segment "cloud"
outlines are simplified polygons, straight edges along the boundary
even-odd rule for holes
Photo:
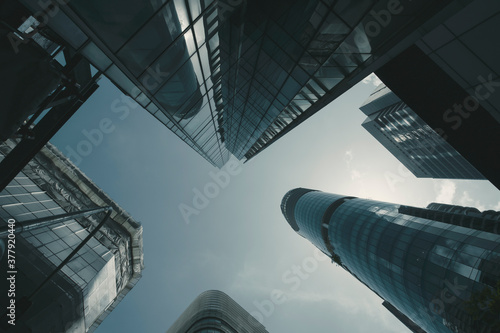
[[[363,175],[362,174],[360,171],[356,170],[354,170],[354,169],[350,171],[350,175],[352,180],[357,180],[361,179]]]
[[[371,74],[362,80],[363,83],[366,84],[371,84],[375,86],[377,86],[381,84],[383,82],[373,73]]]
[[[472,206],[474,205],[474,201],[473,200],[470,196],[470,195],[467,191],[463,191],[463,193],[459,200],[458,199],[458,204],[462,206]]]
[[[297,291],[292,294],[287,294],[288,299],[302,303],[309,303],[309,307],[315,306],[319,303],[324,302],[330,303],[336,313],[340,313],[345,317],[350,318],[350,316],[361,317],[365,318],[369,317],[373,321],[377,322],[388,332],[400,333],[401,331],[398,327],[394,327],[395,318],[387,310],[381,306],[382,300],[375,296],[369,295],[356,293],[349,295],[342,293]],[[329,308],[324,304],[319,304],[324,308]]]
[[[444,203],[451,204],[455,196],[456,190],[456,185],[453,181],[449,180],[445,180],[441,182],[440,182],[438,190],[435,185],[435,190],[437,190],[437,194],[435,201],[438,203]]]
[[[346,151],[344,157],[344,161],[346,162],[347,166],[349,166],[354,157],[352,151],[350,150],[348,151]]]
[[[493,210],[500,211],[500,201],[497,205],[492,208]]]
[[[458,204],[462,206],[474,207],[481,211],[487,210],[486,205],[482,204],[480,201],[476,200],[473,199],[470,195],[468,191],[463,191],[463,193],[459,200],[458,199]],[[500,202],[497,207],[500,208]],[[493,208],[496,209],[498,208]]]

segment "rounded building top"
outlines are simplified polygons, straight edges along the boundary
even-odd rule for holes
[[[309,192],[316,191],[311,189],[301,188],[297,188],[287,192],[283,198],[281,204],[281,210],[284,216],[294,231],[299,231],[300,229],[295,219],[294,212],[295,206],[299,199],[305,194]]]
[[[195,299],[172,325],[166,333],[197,332],[206,332],[211,331],[249,333],[268,333],[264,326],[234,300],[224,292],[217,290],[208,290],[198,295]]]

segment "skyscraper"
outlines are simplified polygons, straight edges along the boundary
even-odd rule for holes
[[[281,204],[282,211],[289,224],[298,234],[307,239],[339,265],[387,302],[386,307],[404,315],[427,332],[443,333],[458,332],[500,332],[500,321],[498,309],[500,281],[500,213],[492,211],[480,212],[476,209],[442,204],[431,204],[425,209],[332,194],[301,188],[288,191]]]
[[[500,22],[500,2],[488,0],[476,0],[467,4],[455,15],[448,17],[436,17],[439,21],[437,27],[425,33],[419,41],[389,61],[374,73],[406,104],[424,121],[442,137],[484,176],[500,189],[500,151],[497,144],[500,140],[500,53],[500,43],[496,37]]]
[[[486,179],[442,137],[438,134],[388,88],[384,84],[380,84],[360,108],[368,117],[361,125],[388,150],[407,168],[418,178]]]
[[[61,61],[62,55],[76,54],[90,62],[94,73],[101,73],[132,98],[212,164],[220,167],[227,162],[231,154],[240,159],[250,159],[375,70],[421,37],[421,31],[430,31],[437,23],[432,17],[450,17],[472,0],[461,1],[361,0],[357,1],[305,0],[251,0],[179,0],[161,1],[111,0],[74,0],[52,7],[36,0],[9,0],[5,4],[22,4],[25,10],[16,7],[10,20],[13,24],[26,15],[31,23],[13,27],[8,35],[15,44],[24,43],[28,35],[55,61]]]
[[[261,324],[245,310],[231,298],[226,294],[217,290],[210,290],[202,293],[194,300],[168,330],[167,333],[193,333],[197,332],[218,333],[228,332],[247,333],[268,333],[262,324]]]
[[[0,250],[0,289],[2,294],[0,315],[2,319],[0,331],[10,328],[9,332],[93,332],[106,317],[136,284],[140,278],[144,267],[142,243],[142,226],[111,199],[52,145],[48,145],[40,151],[6,188],[0,192]],[[0,145],[0,159],[11,150],[14,144],[9,140]],[[12,231],[6,235],[6,226],[11,226]],[[9,317],[5,318],[5,308]],[[22,231],[13,233],[22,227]]]

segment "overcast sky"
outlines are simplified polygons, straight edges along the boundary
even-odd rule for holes
[[[373,78],[357,85],[246,164],[234,164],[224,187],[210,185],[218,171],[139,106],[127,103],[122,94],[104,78],[100,83],[101,87],[51,141],[69,156],[81,143],[92,130],[101,126],[102,140],[96,135],[88,156],[71,157],[86,174],[114,200],[143,225],[145,268],[142,279],[97,329],[97,333],[112,332],[165,332],[198,294],[209,289],[221,289],[260,320],[270,333],[313,332],[359,332],[382,333],[410,332],[381,305],[382,301],[353,277],[322,256],[318,256],[314,246],[294,232],[281,214],[280,203],[283,196],[290,188],[303,187],[335,193],[422,207],[433,201],[500,210],[500,192],[487,181],[439,180],[417,179],[360,126],[366,116],[358,109],[377,84]],[[204,201],[197,198],[198,210],[193,203],[197,190],[203,192],[206,186],[213,197]],[[283,292],[280,304],[273,304],[270,296],[274,289]],[[179,207],[190,213],[183,217]]]

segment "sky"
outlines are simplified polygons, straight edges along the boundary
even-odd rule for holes
[[[226,293],[263,323],[269,333],[314,332],[327,331],[342,332],[401,333],[410,331],[381,305],[382,300],[340,267],[318,252],[311,243],[294,232],[283,217],[280,208],[282,198],[287,191],[299,186],[334,193],[422,207],[432,202],[439,202],[500,210],[500,192],[487,181],[417,179],[361,126],[365,116],[358,108],[376,87],[377,77],[371,76],[358,84],[247,163],[231,162],[231,168],[216,169],[143,109],[127,98],[104,78],[99,82],[101,86],[51,141],[116,202],[143,225],[144,255],[145,267],[142,278],[95,332],[165,332],[195,298],[204,290],[217,289]],[[211,196],[202,201],[197,194],[206,190]],[[281,295],[276,303],[276,294]]]

